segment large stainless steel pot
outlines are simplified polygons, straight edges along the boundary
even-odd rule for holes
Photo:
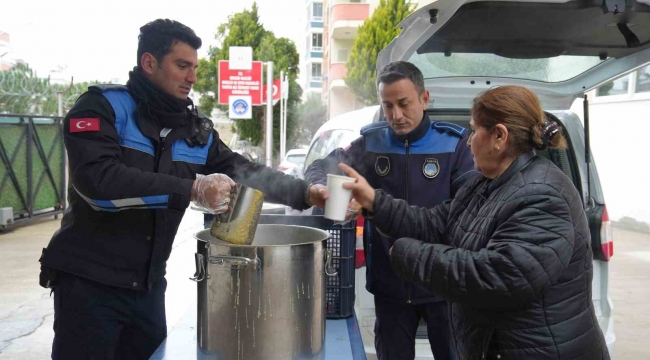
[[[326,231],[308,227],[285,225],[259,225],[252,245],[236,245],[220,241],[211,236],[208,229],[194,234],[198,241],[197,272],[193,280],[198,281],[198,311],[197,322],[198,352],[203,359],[233,360],[253,359],[266,360],[309,359],[324,359],[325,311],[325,279],[326,265],[332,254],[325,249],[329,235]]]

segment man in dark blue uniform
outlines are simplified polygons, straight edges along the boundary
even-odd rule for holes
[[[326,173],[340,173],[336,166],[341,162],[348,164],[365,177],[373,188],[382,189],[397,198],[406,200],[412,205],[431,208],[452,197],[465,181],[478,173],[474,170],[472,154],[466,145],[468,136],[466,128],[450,123],[431,121],[425,113],[429,99],[429,93],[424,87],[423,75],[417,67],[407,62],[395,62],[386,66],[378,76],[378,93],[387,121],[371,124],[361,130],[361,137],[353,142],[348,148],[335,150],[324,159],[316,161],[306,170],[305,177],[307,181],[317,184],[326,184]],[[367,290],[375,295],[376,320],[375,329],[375,343],[379,360],[406,360],[415,358],[414,342],[419,321],[423,319],[427,322],[428,334],[432,351],[436,360],[453,359],[453,350],[450,342],[447,304],[444,300],[409,282],[403,280],[392,270],[389,258],[389,250],[395,240],[384,235],[367,221],[364,227],[364,245],[367,262]]]
[[[41,285],[54,290],[54,324],[53,359],[148,359],[166,336],[165,310],[166,266],[177,230],[186,209],[191,201],[204,210],[216,214],[228,209],[231,188],[238,182],[263,191],[267,200],[304,210],[313,204],[322,207],[326,193],[321,185],[315,186],[247,160],[224,145],[210,120],[194,107],[188,95],[196,80],[197,54],[201,41],[190,28],[172,20],[156,20],[142,27],[139,36],[137,66],[130,74],[127,86],[112,85],[94,86],[79,98],[64,120],[64,138],[69,159],[70,185],[68,189],[69,206],[62,220],[61,228],[56,232],[42,255]]]

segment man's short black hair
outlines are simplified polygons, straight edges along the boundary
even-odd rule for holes
[[[385,66],[381,71],[377,79],[377,86],[382,83],[389,85],[403,79],[408,79],[415,85],[418,95],[423,93],[425,89],[423,75],[421,71],[412,63],[404,61],[396,61]]]
[[[171,52],[171,47],[178,42],[186,43],[197,50],[201,47],[202,43],[201,39],[197,36],[193,30],[179,22],[167,19],[158,19],[148,23],[140,28],[140,33],[138,38],[137,65],[141,67],[141,58],[144,53],[151,53],[158,61],[162,61],[163,57]]]

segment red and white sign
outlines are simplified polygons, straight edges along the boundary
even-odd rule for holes
[[[246,46],[243,47],[239,46],[229,46],[229,67],[234,70],[250,70],[252,64],[253,54],[252,47]]]
[[[229,96],[251,96],[251,106],[262,105],[263,67],[261,61],[252,61],[251,70],[238,70],[230,69],[228,61],[220,60],[218,66],[218,87],[219,91],[218,104],[229,104]]]
[[[273,88],[272,92],[273,96],[273,100],[274,104],[281,99],[281,79],[275,79],[273,82]],[[265,105],[267,101],[267,92],[265,88],[265,92],[264,90],[262,95],[263,101]]]
[[[70,133],[85,132],[96,132],[100,131],[100,118],[70,118]]]

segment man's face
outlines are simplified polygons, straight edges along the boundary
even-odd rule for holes
[[[165,55],[160,62],[151,55],[152,66],[148,67],[144,61],[142,67],[146,77],[152,82],[167,93],[173,96],[183,100],[187,98],[194,83],[196,83],[196,69],[198,66],[198,59],[197,50],[185,43],[181,42],[176,42],[171,48],[171,52]]]
[[[378,88],[379,98],[381,102],[384,113],[388,121],[389,125],[397,135],[404,135],[408,134],[416,128],[422,120],[423,116],[423,111],[426,110],[429,97],[429,92],[426,90],[419,94],[413,82],[408,79],[402,79],[390,84],[380,83]]]

